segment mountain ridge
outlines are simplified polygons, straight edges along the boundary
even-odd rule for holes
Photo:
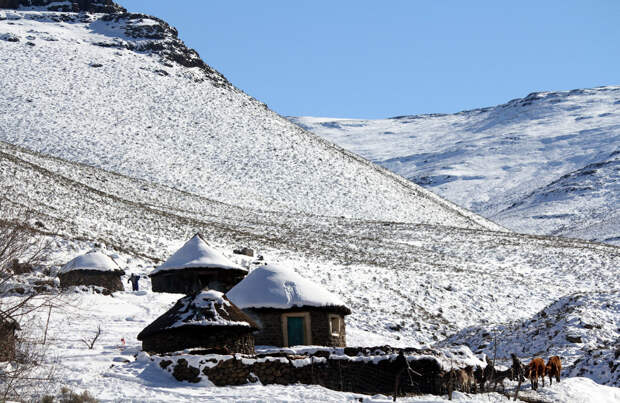
[[[618,226],[602,223],[597,231],[587,232],[577,225],[573,229],[571,222],[580,223],[596,215],[612,214],[618,203],[619,185],[613,170],[605,177],[599,177],[600,187],[591,192],[597,199],[574,191],[563,205],[554,205],[555,212],[545,211],[552,207],[549,203],[521,211],[521,216],[508,210],[522,202],[537,189],[544,189],[572,172],[587,171],[586,167],[602,163],[617,150],[620,143],[620,86],[605,86],[589,89],[548,92],[535,92],[494,107],[481,108],[450,114],[435,114],[404,116],[377,120],[319,118],[315,117],[289,117],[292,121],[373,161],[459,204],[514,230],[525,232],[584,237],[588,239],[613,241],[619,235]],[[536,219],[549,214],[565,217],[554,220]]]
[[[218,73],[193,60],[199,56],[179,41],[176,31],[160,20],[139,14],[95,14],[18,10],[1,12],[6,16],[0,23],[0,54],[6,54],[4,68],[12,72],[1,81],[4,88],[0,140],[52,155],[207,196],[212,199],[256,209],[295,210],[314,214],[344,216],[356,218],[430,223],[503,229],[490,221],[465,210],[370,162],[292,124],[234,86]],[[189,59],[176,60],[178,54]],[[39,113],[45,107],[45,117]]]

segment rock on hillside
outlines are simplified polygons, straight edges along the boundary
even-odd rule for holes
[[[157,18],[115,10],[110,14],[97,14],[48,11],[55,2],[43,7],[23,7],[16,10],[0,10],[0,104],[0,140],[54,156],[169,186],[240,207],[274,211],[293,211],[311,214],[501,230],[502,228],[304,130],[271,111],[263,104],[235,88],[178,38],[176,30]]]
[[[116,4],[111,0],[67,0],[63,1],[53,0],[0,0],[0,8],[18,9],[19,8],[25,9],[31,7],[40,10],[52,11],[75,12],[115,13],[120,12],[127,12],[124,8]]]

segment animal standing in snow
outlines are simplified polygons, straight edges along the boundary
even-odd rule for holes
[[[550,385],[552,385],[552,378],[554,375],[558,383],[560,382],[560,375],[562,366],[561,361],[559,356],[553,356],[549,358],[549,359],[546,365],[545,371],[549,378]],[[544,387],[544,382],[543,385]]]
[[[545,366],[545,362],[542,358],[536,357],[529,363],[526,369],[526,377],[530,379],[533,391],[538,389],[538,377],[542,378],[542,386],[544,387]]]
[[[508,369],[501,371],[495,371],[492,379],[494,392],[497,388],[497,383],[501,384],[502,388],[502,390],[505,390],[504,381],[506,378],[510,379],[514,379],[514,372],[513,368],[508,368]]]
[[[473,391],[475,392],[477,388],[476,381],[474,377],[474,370],[472,366],[468,366],[460,369],[453,369],[443,374],[444,384],[447,389],[450,401],[453,390],[459,390],[463,392],[469,393]]]

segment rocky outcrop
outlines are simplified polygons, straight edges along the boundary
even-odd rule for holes
[[[60,2],[56,0],[0,0],[0,8],[7,8],[16,9],[20,7],[42,7],[50,11],[73,12],[113,13],[127,12],[124,8],[115,3],[111,0],[75,0]]]
[[[178,31],[160,18],[138,13],[131,13],[111,0],[74,0],[62,2],[50,0],[0,0],[0,8],[19,9],[25,7],[37,7],[44,11],[54,11],[48,15],[30,15],[26,18],[55,22],[74,22],[91,23],[98,20],[120,24],[124,29],[124,38],[112,37],[108,40],[94,43],[96,46],[122,48],[138,52],[151,53],[161,56],[163,65],[168,65],[172,62],[188,68],[198,68],[204,73],[207,79],[217,86],[222,87],[232,86],[226,78],[203,61],[195,50],[188,47],[178,37]],[[19,41],[19,38],[5,35],[0,40],[13,41]],[[102,16],[83,13],[102,13]],[[161,69],[160,74],[165,75],[165,71]],[[148,24],[141,23],[148,20]],[[196,81],[204,81],[200,78]]]

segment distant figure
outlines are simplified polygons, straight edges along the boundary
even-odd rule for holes
[[[128,282],[131,282],[133,291],[138,291],[139,289],[139,282],[140,276],[135,274],[136,273],[132,273],[128,280]]]

